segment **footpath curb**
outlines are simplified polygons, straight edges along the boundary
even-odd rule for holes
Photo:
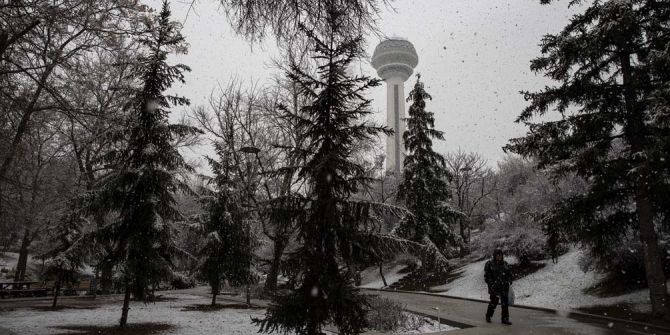
[[[615,322],[642,327],[651,330],[657,330],[670,333],[670,328],[638,321],[629,320],[600,315],[581,312],[571,310],[565,312],[566,317],[579,317],[595,319],[610,322]],[[423,295],[453,299],[485,303],[489,302],[486,300],[462,297],[417,291],[397,290],[366,288],[359,288],[360,290],[367,291],[389,292],[391,293],[395,292],[411,294]],[[514,305],[509,307],[540,311],[553,314],[563,314],[559,310],[541,307],[522,305]],[[474,327],[470,325],[467,327]]]

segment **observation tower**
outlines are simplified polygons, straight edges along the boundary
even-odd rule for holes
[[[418,63],[418,56],[412,43],[402,38],[393,37],[382,41],[375,49],[372,59],[372,65],[376,70],[379,76],[385,81],[387,89],[387,101],[386,126],[393,129],[394,134],[387,137],[386,160],[386,170],[389,172],[399,173],[402,169],[402,165],[405,154],[405,151],[402,136],[405,130],[405,96],[404,83],[412,74],[414,69]]]

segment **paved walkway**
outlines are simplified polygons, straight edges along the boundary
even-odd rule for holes
[[[406,305],[409,311],[441,318],[443,322],[464,329],[443,333],[450,335],[463,335],[470,334],[487,335],[492,334],[539,335],[618,335],[641,334],[654,334],[661,335],[670,334],[667,330],[652,328],[647,328],[643,325],[609,319],[579,315],[562,315],[556,312],[513,307],[509,308],[513,326],[507,326],[500,324],[500,309],[498,308],[491,324],[485,323],[484,316],[487,304],[482,302],[450,298],[440,296],[403,292],[375,291],[365,290],[369,293],[396,300]]]
[[[431,335],[495,335],[499,334],[522,335],[670,335],[670,331],[661,329],[649,328],[640,324],[631,323],[620,320],[572,314],[562,315],[554,311],[510,307],[512,326],[507,326],[500,324],[500,309],[498,308],[491,324],[485,322],[484,315],[487,304],[482,302],[416,293],[362,290],[367,293],[374,294],[396,300],[404,304],[409,311],[435,318],[440,318],[442,322],[462,329],[454,331],[437,333]],[[243,297],[221,296],[221,300],[243,302]],[[187,293],[209,295],[205,288],[196,288]],[[253,299],[251,303],[266,308],[268,301]],[[365,335],[372,335],[377,333],[370,332]]]

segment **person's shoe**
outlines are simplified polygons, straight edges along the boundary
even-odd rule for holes
[[[487,323],[491,323],[491,317],[490,316],[486,316],[486,321]]]
[[[502,320],[502,324],[508,325],[512,325],[512,323],[508,320]]]

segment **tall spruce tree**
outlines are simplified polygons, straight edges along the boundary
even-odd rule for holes
[[[558,176],[574,172],[589,182],[589,191],[561,202],[545,216],[547,229],[554,237],[558,233],[590,246],[594,252],[601,253],[619,242],[621,236],[631,231],[638,233],[644,252],[644,263],[654,315],[668,317],[668,298],[663,263],[666,257],[659,247],[657,228],[668,223],[669,206],[670,132],[669,124],[670,50],[670,6],[667,1],[627,0],[595,1],[589,4],[584,12],[573,17],[559,34],[545,36],[542,41],[542,56],[531,61],[531,69],[559,82],[536,93],[523,92],[530,104],[516,120],[530,126],[526,137],[512,139],[506,150],[538,158],[540,168],[549,168]],[[537,117],[545,115],[551,108],[559,118],[554,121],[533,121]],[[571,5],[583,2],[572,0]]]
[[[258,321],[262,332],[289,332],[311,335],[322,334],[323,325],[332,324],[338,328],[340,334],[358,334],[364,331],[366,324],[366,299],[354,286],[354,264],[366,246],[362,240],[372,226],[372,214],[369,204],[350,200],[350,196],[366,181],[364,168],[353,160],[351,156],[356,142],[389,131],[385,128],[374,125],[365,120],[370,114],[370,100],[363,96],[369,88],[379,85],[379,81],[362,76],[351,77],[347,67],[361,55],[361,38],[351,39],[338,34],[344,9],[329,5],[326,21],[330,30],[324,34],[302,29],[314,43],[318,75],[312,76],[294,64],[288,73],[290,79],[300,87],[301,93],[310,100],[296,117],[297,132],[305,146],[299,153],[305,155],[304,164],[299,169],[299,175],[309,183],[309,190],[303,206],[292,206],[289,210],[304,208],[304,219],[296,223],[299,248],[289,256],[287,263],[296,264],[296,269],[300,269],[291,282],[297,283],[287,293],[276,296],[264,319]]]
[[[407,129],[403,135],[404,144],[408,153],[404,160],[403,176],[398,191],[398,198],[404,201],[411,214],[401,222],[396,231],[401,236],[420,243],[434,244],[440,252],[444,253],[455,246],[455,236],[451,226],[457,214],[448,204],[450,197],[448,182],[451,177],[445,167],[445,162],[443,156],[433,150],[432,143],[433,139],[444,140],[443,132],[434,129],[434,117],[432,112],[426,111],[426,100],[433,98],[425,91],[424,84],[420,80],[420,75],[417,75],[417,82],[406,100],[412,103],[408,111]]]
[[[179,178],[178,173],[191,170],[173,143],[175,139],[196,133],[196,128],[168,123],[169,108],[173,106],[186,105],[190,102],[184,97],[163,94],[175,81],[184,82],[183,72],[190,70],[186,65],[167,65],[167,57],[170,52],[183,52],[185,48],[184,38],[180,33],[178,24],[170,20],[169,2],[164,1],[159,15],[147,21],[147,35],[139,40],[147,51],[137,62],[134,75],[140,84],[130,108],[132,112],[129,118],[127,135],[123,147],[106,155],[105,160],[114,166],[114,170],[99,183],[99,191],[93,209],[100,212],[118,215],[116,220],[99,230],[99,238],[113,242],[115,248],[108,257],[121,266],[125,282],[125,293],[120,326],[126,326],[131,289],[137,299],[146,299],[149,286],[170,278],[172,271],[172,258],[176,253],[173,222],[182,219],[175,202],[174,193],[180,191],[190,192],[189,187]]]
[[[200,274],[210,285],[212,293],[212,306],[216,306],[216,298],[225,279],[232,285],[249,284],[251,277],[252,251],[253,251],[250,234],[245,217],[248,221],[250,213],[239,205],[243,202],[243,191],[241,188],[242,180],[235,172],[232,156],[223,145],[215,145],[219,160],[207,159],[214,174],[213,182],[216,189],[211,197],[206,200],[207,216],[204,225],[206,240],[199,253],[201,258],[199,269]]]

